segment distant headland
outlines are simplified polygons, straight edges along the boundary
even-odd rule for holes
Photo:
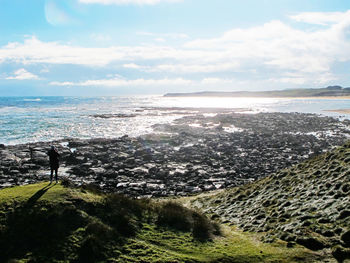
[[[342,88],[344,87],[336,85],[334,86],[329,86],[325,88],[313,89],[288,89],[284,90],[262,91],[236,91],[230,92],[218,91],[220,92],[212,91],[208,91],[189,93],[168,93],[163,96],[168,97],[248,97],[279,98],[290,97],[294,98],[307,97],[339,97],[350,96],[350,87]]]

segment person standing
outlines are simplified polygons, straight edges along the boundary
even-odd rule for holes
[[[58,181],[58,177],[59,159],[60,154],[58,153],[57,149],[53,146],[51,146],[51,148],[48,152],[50,167],[51,171],[50,178],[50,183],[52,183],[53,175],[53,171],[55,171],[55,176],[56,184]]]

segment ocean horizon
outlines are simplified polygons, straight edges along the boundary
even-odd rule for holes
[[[61,140],[69,138],[80,139],[105,138],[115,138],[125,135],[134,137],[154,132],[152,126],[156,124],[172,123],[176,119],[188,115],[201,113],[206,114],[213,114],[224,109],[232,111],[252,113],[265,112],[291,112],[310,113],[339,118],[349,119],[350,115],[326,111],[337,109],[345,109],[349,107],[349,99],[291,98],[217,98],[193,97],[164,97],[160,95],[140,95],[126,96],[121,96],[82,97],[58,96],[26,96],[0,97],[0,144],[11,145],[47,141]]]

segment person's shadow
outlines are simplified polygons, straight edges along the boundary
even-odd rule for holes
[[[51,184],[46,185],[46,186],[39,190],[32,196],[28,199],[25,206],[28,207],[32,207],[40,197],[41,197],[51,188],[56,184],[54,184],[49,183]]]

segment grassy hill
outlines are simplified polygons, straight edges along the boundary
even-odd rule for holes
[[[190,205],[201,209],[213,219],[217,218],[226,223],[236,225],[245,231],[265,233],[261,238],[266,242],[273,242],[277,238],[287,241],[289,247],[299,244],[313,250],[331,254],[340,262],[346,259],[350,259],[350,143],[349,143],[326,154],[321,155],[287,169],[281,171],[268,177],[242,187],[229,189],[216,194],[198,196],[190,199]]]
[[[114,194],[103,194],[91,189],[66,187],[61,184],[49,184],[46,182],[37,184],[16,187],[0,190],[0,262],[306,262],[318,262],[320,255],[302,247],[286,248],[286,242],[278,241],[266,244],[258,241],[260,235],[240,232],[233,227],[217,225],[199,212],[170,201],[137,200]]]

